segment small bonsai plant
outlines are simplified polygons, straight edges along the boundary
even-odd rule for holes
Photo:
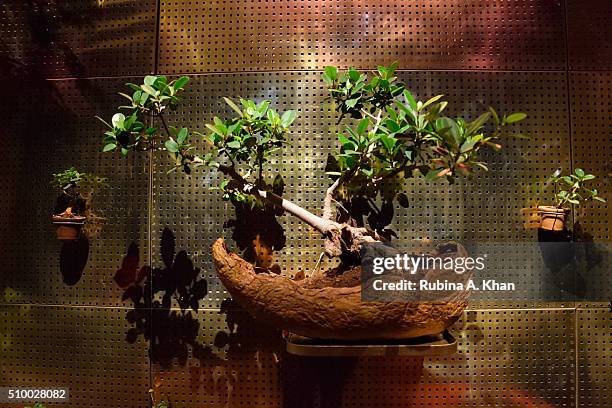
[[[194,166],[216,170],[220,180],[216,186],[224,199],[243,205],[276,208],[280,214],[288,214],[311,226],[324,240],[325,255],[341,259],[341,265],[329,276],[340,277],[345,273],[357,271],[362,244],[389,241],[393,234],[385,228],[391,223],[394,199],[407,206],[407,196],[402,192],[409,178],[422,177],[431,182],[444,179],[451,183],[459,176],[467,176],[478,170],[487,171],[488,167],[481,157],[483,149],[501,150],[500,139],[506,127],[525,118],[525,113],[499,115],[492,107],[471,121],[461,117],[452,118],[444,114],[448,104],[440,95],[419,102],[398,78],[395,65],[379,68],[371,75],[352,68],[342,72],[334,67],[326,67],[321,77],[329,91],[339,117],[338,124],[345,118],[349,118],[344,128],[337,132],[338,149],[330,152],[326,170],[331,184],[322,194],[320,214],[316,214],[279,194],[282,178],[274,171],[272,159],[286,143],[297,114],[292,109],[281,113],[271,107],[271,102],[223,98],[235,114],[225,119],[217,117],[207,125],[208,135],[197,134],[207,142],[208,150],[202,154],[196,154],[188,129],[167,126],[165,113],[179,104],[179,93],[188,82],[186,76],[170,82],[165,76],[147,76],[141,85],[127,84],[133,91],[132,95],[120,94],[129,101],[109,122],[103,121],[108,128],[103,151],[119,151],[125,156],[131,151],[166,150],[174,163],[170,171],[180,169],[190,175]],[[221,279],[231,294],[237,294],[246,308],[253,307],[286,329],[299,328],[304,336],[335,337],[346,329],[346,339],[365,335],[357,329],[373,316],[362,308],[358,291],[340,309],[330,300],[342,297],[333,283],[322,288],[294,289],[295,282],[285,278],[269,280],[265,273],[252,277],[245,274],[246,267],[231,258],[220,241],[213,246],[213,256]],[[456,306],[438,310],[433,306],[430,317],[411,315],[403,308],[396,314],[381,317],[380,321],[401,321],[401,327],[386,327],[375,335],[381,337],[408,337],[438,333],[442,325],[447,326],[457,318],[465,306],[460,302]],[[314,304],[329,306],[328,312],[310,310]],[[144,126],[146,115],[154,118],[153,126]],[[431,322],[430,326],[410,323],[411,319]],[[282,306],[280,298],[291,300],[292,307],[287,303]],[[242,279],[252,280],[254,284],[244,285]],[[306,278],[298,284],[307,286]]]
[[[593,174],[587,174],[582,168],[576,168],[573,174],[563,175],[561,169],[556,170],[550,178],[555,190],[555,203],[551,206],[538,206],[538,212],[540,215],[540,228],[552,231],[562,231],[566,229],[566,218],[570,210],[567,205],[579,205],[583,202],[590,200],[602,202],[606,202],[605,198],[601,197],[596,189],[590,189],[584,186],[585,183],[596,178]]]
[[[87,220],[95,217],[91,209],[91,204],[94,192],[98,189],[107,185],[107,179],[93,175],[94,174],[80,172],[74,168],[70,168],[61,172],[53,174],[52,185],[59,190],[59,194],[53,214],[52,219],[53,224],[58,228],[56,230],[58,239],[63,240],[75,240],[78,238],[83,226]]]

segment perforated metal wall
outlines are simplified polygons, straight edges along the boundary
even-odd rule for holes
[[[0,164],[0,348],[0,386],[61,385],[71,387],[72,401],[66,407],[146,407],[148,387],[182,407],[473,407],[611,407],[611,313],[606,303],[474,302],[454,329],[460,343],[458,355],[442,358],[302,359],[285,355],[279,333],[253,320],[227,302],[228,295],[214,275],[209,248],[216,237],[233,235],[223,224],[234,217],[233,208],[207,189],[211,177],[197,170],[191,177],[166,173],[168,160],[164,155],[119,157],[100,153],[103,128],[92,116],[109,116],[122,99],[114,94],[123,84],[149,72],[176,75],[189,72],[192,79],[180,110],[169,121],[201,131],[211,117],[230,113],[220,98],[227,96],[271,99],[276,109],[299,109],[290,142],[275,163],[286,182],[286,196],[319,213],[327,179],[323,172],[327,151],[334,146],[334,117],[324,99],[327,94],[317,71],[327,64],[368,68],[398,60],[402,69],[400,76],[421,99],[443,92],[455,112],[473,116],[492,105],[501,111],[522,110],[530,115],[520,129],[534,138],[507,140],[502,153],[488,156],[492,171],[449,187],[413,181],[407,186],[410,208],[396,208],[393,227],[402,240],[458,238],[492,242],[536,240],[535,232],[523,230],[520,209],[552,197],[544,182],[556,168],[584,167],[598,176],[597,189],[611,195],[612,131],[610,126],[612,85],[610,34],[612,7],[607,1],[549,0],[390,1],[370,0],[171,1],[95,0],[71,1],[10,1],[0,6],[0,87],[1,138],[5,153]],[[175,238],[176,251],[184,250],[208,282],[209,292],[196,311],[137,309],[113,279],[131,243],[138,244],[139,265],[162,266],[161,237],[167,227]],[[82,273],[66,274],[60,246],[47,219],[55,197],[48,184],[51,173],[72,166],[109,177],[112,185],[97,196],[97,206],[106,220],[100,235],[89,243],[88,262]],[[316,234],[289,217],[282,217],[288,241],[277,259],[286,274],[312,270],[322,248]],[[597,242],[610,242],[610,205],[588,205],[573,211],[583,231]]]
[[[168,1],[162,1],[160,27],[160,70],[169,73],[321,69],[326,65],[369,67],[398,60],[403,68],[426,69],[480,69],[549,70],[565,68],[564,6],[561,2],[526,0],[496,1],[476,0],[466,1],[420,0],[400,2],[390,1],[312,0],[224,1]]]

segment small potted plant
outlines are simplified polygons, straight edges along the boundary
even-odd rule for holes
[[[589,189],[584,186],[584,182],[595,179],[595,175],[587,174],[582,168],[576,168],[573,174],[565,175],[561,175],[561,169],[558,170],[550,177],[555,189],[555,204],[551,206],[538,206],[538,213],[540,217],[540,228],[549,231],[562,231],[566,229],[566,218],[570,210],[567,206],[570,204],[578,205],[582,202],[592,200],[602,202],[607,202],[604,198],[600,196],[596,189]]]
[[[59,189],[60,193],[57,200],[55,209],[51,220],[56,227],[56,232],[58,240],[74,240],[78,239],[87,219],[94,215],[91,210],[91,201],[95,190],[106,185],[106,179],[87,173],[82,173],[74,168],[71,168],[58,173],[53,174],[52,185]]]

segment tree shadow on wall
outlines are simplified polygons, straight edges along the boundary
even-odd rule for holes
[[[203,347],[193,350],[193,357],[198,363],[189,365],[189,388],[195,393],[206,390],[208,394],[207,399],[217,406],[251,406],[269,403],[269,396],[257,393],[243,393],[244,387],[253,384],[255,392],[259,386],[254,381],[275,378],[278,368],[278,357],[283,349],[284,343],[278,329],[273,328],[255,319],[230,298],[222,301],[220,311],[225,320],[226,329],[218,330],[215,335],[211,347]],[[171,394],[176,383],[171,380],[164,384],[166,377],[173,378],[174,373],[160,373],[156,379],[161,385],[162,394]]]
[[[25,30],[16,29],[13,35],[15,42],[20,45],[19,50],[11,49],[12,43],[2,44],[7,54],[18,53],[22,56],[20,60],[10,57],[3,58],[0,62],[0,70],[11,70],[20,69],[29,76],[42,78],[46,75],[41,72],[41,68],[45,70],[53,66],[52,62],[61,62],[68,71],[68,76],[79,77],[85,77],[85,68],[73,50],[62,35],[62,25],[89,24],[90,20],[89,16],[83,13],[80,7],[71,7],[64,2],[44,0],[26,0],[25,5],[7,3],[7,16],[12,12],[22,18],[16,20],[16,26],[22,25]],[[22,38],[18,36],[23,33]]]
[[[235,218],[231,219],[224,223],[224,228],[232,228],[232,238],[242,252],[242,258],[253,265],[257,273],[266,271],[280,274],[280,265],[273,263],[273,254],[286,246],[286,238],[284,229],[276,217],[283,215],[283,210],[270,205],[256,206],[249,202],[239,202],[232,200],[235,212]],[[277,176],[272,186],[264,186],[264,189],[271,188],[274,193],[282,197],[284,186],[281,177]]]
[[[200,303],[207,293],[207,281],[200,277],[200,269],[195,266],[185,251],[176,252],[174,235],[170,229],[164,228],[161,240],[161,251],[163,267],[140,266],[139,249],[135,242],[130,245],[120,268],[116,273],[114,279],[118,286],[124,289],[122,300],[130,300],[133,304],[133,309],[126,314],[127,321],[133,326],[127,331],[126,342],[135,343],[141,335],[150,342],[149,353],[151,361],[167,368],[176,361],[183,366],[187,362],[190,348],[195,353],[202,352],[203,347],[197,340],[200,324],[196,317]]]

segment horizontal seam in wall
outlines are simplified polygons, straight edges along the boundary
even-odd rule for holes
[[[534,307],[532,308],[504,307],[498,308],[466,308],[464,312],[483,312],[506,311],[580,311],[584,310],[597,311],[609,311],[610,307],[569,307],[565,308],[561,307],[544,307],[540,308]],[[4,307],[8,308],[13,307],[36,307],[63,308],[86,309],[108,309],[129,310],[133,310],[133,307],[123,306],[110,306],[88,305],[74,305],[52,304],[15,303],[5,303],[0,305],[0,307]],[[221,312],[221,308],[199,308],[198,311],[207,312]],[[236,309],[231,312],[248,312],[244,310]],[[182,310],[174,307],[169,310],[176,311]],[[145,310],[159,310],[152,308],[148,308]]]

